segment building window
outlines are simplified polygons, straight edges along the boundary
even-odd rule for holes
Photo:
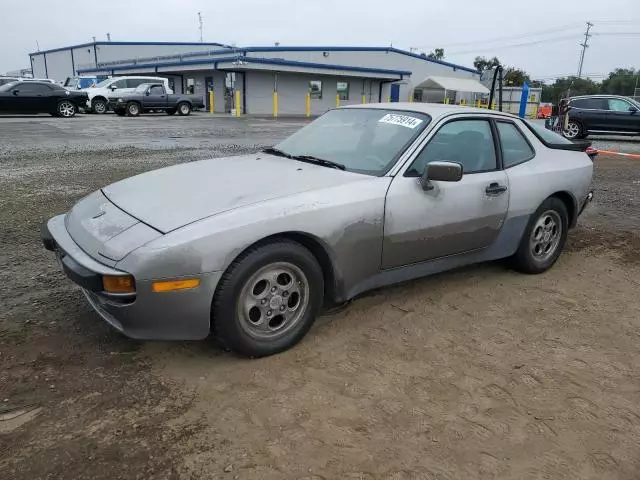
[[[337,93],[339,97],[340,100],[349,100],[349,83],[347,82],[337,82]]]
[[[423,90],[421,89],[417,89],[413,91],[413,101],[416,102],[422,102],[423,100]]]
[[[322,97],[322,81],[317,80],[313,80],[309,82],[309,91],[311,98],[321,99]]]
[[[194,94],[195,92],[195,79],[191,78],[187,78],[186,81],[186,86],[185,93],[188,94]]]

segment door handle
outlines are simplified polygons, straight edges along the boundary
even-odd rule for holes
[[[491,195],[493,196],[500,195],[507,191],[507,186],[503,185],[501,185],[496,182],[492,182],[489,186],[486,187],[485,191],[487,195]]]

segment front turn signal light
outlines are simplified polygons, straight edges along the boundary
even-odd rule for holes
[[[135,293],[135,281],[133,277],[129,275],[123,276],[116,276],[106,275],[102,277],[103,283],[103,288],[105,292],[118,294]]]
[[[184,279],[182,280],[160,281],[153,282],[152,288],[154,292],[164,292],[180,290],[190,289],[198,287],[200,283],[200,279]]]

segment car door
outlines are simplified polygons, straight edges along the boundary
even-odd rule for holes
[[[623,132],[640,132],[640,114],[637,108],[628,101],[620,98],[607,98],[608,110],[607,114],[613,130]]]
[[[570,100],[570,105],[571,109],[569,113],[569,118],[574,118],[580,121],[584,128],[589,131],[596,130],[607,130],[611,128],[608,121],[606,100],[600,97],[585,97]]]
[[[398,173],[393,180],[387,193],[385,211],[382,266],[387,269],[489,247],[497,238],[507,213],[509,200],[508,178],[498,164],[493,130],[487,117],[456,117],[439,126],[405,170]],[[433,182],[434,189],[425,192],[419,180],[427,164],[434,161],[453,161],[463,165],[463,178],[457,182]]]
[[[23,82],[15,87],[12,91],[13,95],[13,111],[20,113],[37,113],[53,111],[50,106],[51,100],[51,88],[45,85],[31,82]]]
[[[148,91],[148,95],[145,96],[144,103],[145,108],[167,108],[167,96],[164,89],[162,85],[152,85]]]

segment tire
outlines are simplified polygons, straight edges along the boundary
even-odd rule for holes
[[[520,272],[530,274],[539,274],[545,272],[553,266],[563,251],[567,237],[569,222],[567,207],[563,201],[555,197],[550,197],[543,202],[532,216],[525,230],[516,254],[512,258],[513,267]]]
[[[565,137],[571,140],[574,140],[586,137],[583,126],[579,121],[570,119],[567,125],[567,129],[563,130],[563,133]]]
[[[56,116],[58,116],[66,118],[70,118],[75,116],[77,112],[77,107],[72,101],[68,100],[61,100],[58,104],[56,110]]]
[[[92,106],[92,112],[96,114],[105,114],[108,110],[108,105],[106,101],[102,99],[98,98],[94,99],[93,99],[91,106]]]
[[[166,112],[168,115],[173,115],[175,114],[177,110],[175,109],[167,109]]]
[[[261,357],[279,353],[292,347],[299,342],[310,329],[322,304],[324,293],[324,285],[322,271],[315,257],[303,246],[293,241],[279,240],[251,248],[232,263],[221,279],[214,296],[212,310],[212,332],[217,341],[225,348],[247,357]]]
[[[140,115],[141,111],[141,107],[139,103],[135,102],[131,102],[126,105],[126,109],[125,110],[127,115],[135,117]]]
[[[177,106],[177,110],[179,115],[182,116],[186,116],[190,115],[191,111],[191,106],[189,103],[185,102],[180,102]]]

